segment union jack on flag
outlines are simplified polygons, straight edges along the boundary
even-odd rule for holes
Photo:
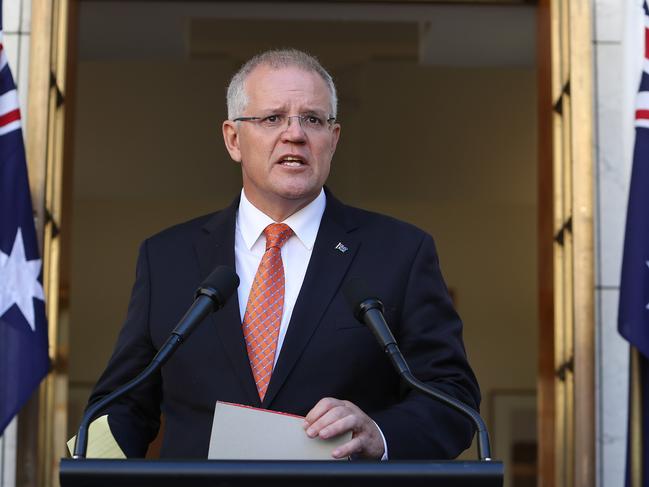
[[[640,456],[640,475],[642,487],[649,487],[649,285],[649,96],[649,8],[645,0],[644,5],[644,57],[639,92],[637,96],[635,117],[636,135],[628,205],[620,293],[618,320],[619,331],[638,352],[638,369],[637,378],[634,373],[631,380],[639,386],[641,409],[640,431],[635,431],[636,426],[629,422],[629,439],[632,431],[641,439]],[[630,485],[631,469],[631,442],[628,442],[626,486]]]
[[[649,128],[649,8],[646,0],[643,5],[644,11],[644,21],[645,25],[644,34],[644,40],[645,46],[642,77],[636,103],[636,127]]]
[[[0,0],[0,435],[38,385],[49,369],[47,326],[42,279],[42,267],[34,224],[17,93],[2,43],[2,5]]]
[[[16,89],[10,72],[6,55],[3,46],[0,44],[0,70],[3,74],[0,77],[0,136],[15,130],[20,130],[21,126],[21,118]]]

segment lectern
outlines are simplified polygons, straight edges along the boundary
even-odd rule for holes
[[[161,460],[119,460],[63,459],[60,464],[60,475],[61,487],[257,487],[301,487],[308,486],[355,487],[372,486],[435,487],[503,487],[503,463],[496,461],[323,461],[230,461],[208,460],[203,461]]]

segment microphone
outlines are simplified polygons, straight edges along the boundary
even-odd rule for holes
[[[78,459],[85,458],[87,447],[89,425],[99,412],[114,401],[139,385],[165,364],[175,351],[191,334],[207,315],[223,307],[239,285],[239,277],[229,266],[219,266],[206,278],[196,291],[193,303],[174,329],[169,337],[146,368],[133,379],[102,398],[87,409],[80,424],[75,443],[73,458]]]
[[[343,285],[343,293],[352,309],[357,320],[365,324],[372,332],[379,343],[386,353],[398,373],[410,387],[454,409],[470,419],[476,427],[478,439],[478,456],[481,461],[491,461],[490,444],[488,434],[485,423],[477,411],[448,394],[436,389],[414,377],[398,346],[394,337],[384,317],[384,308],[382,302],[370,292],[363,280],[359,278],[352,278]]]
[[[175,350],[182,342],[186,340],[207,315],[223,307],[225,303],[238,287],[239,283],[239,277],[229,266],[217,266],[196,290],[194,302],[173,330],[171,335],[157,353],[152,362],[159,362],[161,367],[173,354]]]

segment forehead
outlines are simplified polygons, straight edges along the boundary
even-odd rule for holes
[[[275,69],[265,65],[257,67],[250,73],[245,82],[245,89],[248,100],[248,108],[284,108],[299,107],[326,110],[330,110],[330,94],[327,84],[318,73],[292,66]]]

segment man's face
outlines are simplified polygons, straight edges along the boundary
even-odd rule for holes
[[[242,164],[243,187],[247,198],[262,211],[271,212],[278,208],[291,207],[295,211],[312,201],[319,193],[329,174],[331,160],[335,151],[341,128],[338,124],[318,131],[302,128],[299,118],[290,118],[288,126],[270,129],[254,122],[223,122],[223,132],[226,146],[232,158]],[[293,67],[274,69],[262,64],[252,71],[245,82],[248,104],[242,116],[265,117],[274,114],[289,116],[308,114],[321,114],[326,118],[331,115],[330,93],[324,80],[316,73]]]

